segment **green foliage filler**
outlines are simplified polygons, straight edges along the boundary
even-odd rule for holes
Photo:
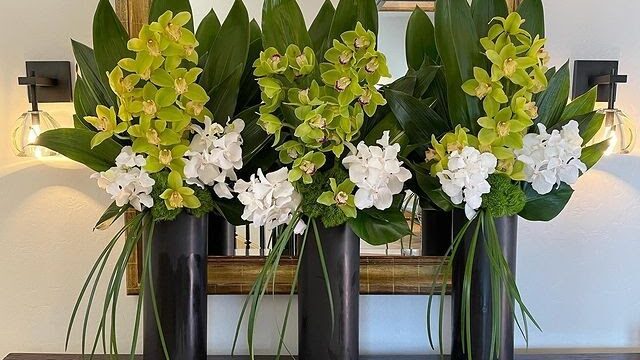
[[[517,184],[513,183],[509,177],[501,174],[494,174],[489,176],[488,181],[491,186],[491,191],[483,196],[483,203],[489,212],[494,217],[500,217],[516,215],[523,209],[526,203],[526,196],[524,192]]]
[[[200,200],[201,206],[198,208],[189,210],[191,214],[197,217],[201,217],[213,211],[214,209],[214,200],[212,195],[209,189],[203,189],[197,186],[193,186],[195,193],[194,195]]]
[[[303,198],[301,206],[303,213],[311,218],[320,219],[325,227],[329,228],[339,226],[347,222],[348,218],[336,205],[328,206],[318,203],[317,200],[323,192],[330,190],[330,183],[329,179],[334,178],[337,183],[341,183],[348,178],[348,173],[341,165],[337,164],[330,169],[326,171],[317,172],[313,183],[300,186],[299,190]]]
[[[154,221],[173,221],[181,213],[182,209],[178,208],[170,210],[164,205],[164,199],[161,198],[161,194],[168,188],[168,178],[169,172],[167,170],[149,175],[156,181],[151,194],[154,200],[154,205],[151,209],[151,213]],[[195,216],[200,217],[214,210],[214,200],[209,190],[200,188],[196,186],[190,186],[195,191],[194,195],[197,197],[201,204],[200,207],[193,209],[188,209],[189,213]]]

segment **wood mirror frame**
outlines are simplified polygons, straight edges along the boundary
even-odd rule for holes
[[[360,278],[361,294],[383,294],[416,295],[429,294],[433,288],[439,289],[443,278],[434,279],[438,268],[443,262],[443,257],[403,257],[381,256],[362,256],[361,261]],[[264,264],[264,258],[238,256],[234,257],[208,257],[208,293],[218,295],[247,294]],[[137,34],[143,25],[146,24],[151,0],[115,0],[116,13],[130,34]],[[296,268],[297,258],[283,258],[278,270],[275,282],[270,290],[277,294],[289,294],[293,277]],[[127,295],[138,295],[141,266],[142,247],[138,246],[129,260],[127,270]],[[391,11],[413,10],[417,4],[430,12],[435,8],[434,1],[416,1],[378,0],[380,9]],[[523,0],[507,0],[511,10]],[[450,279],[445,280],[450,285]],[[128,219],[132,214],[127,214]]]

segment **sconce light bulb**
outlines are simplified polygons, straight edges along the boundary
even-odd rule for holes
[[[628,154],[634,150],[636,139],[636,127],[634,122],[620,110],[616,109],[605,109],[599,111],[605,115],[604,126],[604,138],[601,140],[609,140],[609,146],[605,152],[605,155],[620,154]]]
[[[60,128],[57,122],[47,113],[43,111],[28,111],[21,116],[17,121],[13,133],[13,144],[16,155],[23,157],[28,157],[43,158],[49,156],[54,156],[58,154],[44,147],[34,145],[41,134],[46,131],[54,129]]]

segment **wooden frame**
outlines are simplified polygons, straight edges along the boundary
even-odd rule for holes
[[[434,11],[436,0],[426,1],[421,1],[413,0],[415,1],[401,0],[377,0],[379,10],[384,11],[393,11],[397,12],[408,11],[413,11],[417,5],[418,6],[425,11]],[[515,9],[523,0],[507,0],[507,4],[511,10]]]

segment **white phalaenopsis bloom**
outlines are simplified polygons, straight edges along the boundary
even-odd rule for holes
[[[575,184],[579,176],[587,170],[586,165],[580,160],[583,140],[579,133],[578,123],[572,120],[561,128],[562,130],[554,130],[549,134],[544,124],[538,124],[539,134],[532,133],[525,136],[523,149],[516,151],[517,158],[525,164],[526,181],[530,182],[534,190],[540,194],[547,194],[553,190],[554,186],[564,183],[571,185]]]
[[[482,195],[490,192],[491,188],[487,180],[490,174],[493,174],[497,165],[497,159],[492,153],[480,153],[480,151],[472,147],[466,146],[461,152],[453,151],[450,155],[448,161],[448,168],[436,174],[444,191],[455,205],[465,203],[465,213],[468,219],[472,219],[482,204]]]
[[[242,156],[242,145],[243,141],[241,133],[245,126],[244,120],[237,119],[223,127],[207,117],[204,122],[204,128],[197,125],[192,125],[192,129],[195,133],[188,152],[186,153],[184,173],[188,184],[195,184],[201,187],[208,186],[213,186],[214,192],[221,198],[232,198],[231,189],[226,183],[227,179],[234,181],[238,179],[235,170],[241,169],[243,165]]]
[[[403,163],[397,159],[401,148],[399,144],[389,145],[389,131],[384,131],[382,138],[376,142],[381,146],[368,146],[363,142],[359,143],[356,149],[351,146],[351,154],[343,159],[343,164],[349,171],[349,178],[358,188],[355,195],[355,205],[359,210],[375,207],[380,210],[388,209],[393,204],[393,196],[402,192],[404,182],[410,179],[412,175],[408,169],[402,167]]]
[[[301,195],[296,191],[292,183],[288,181],[288,168],[282,168],[274,172],[269,173],[265,175],[259,168],[257,174],[253,174],[248,182],[243,180],[238,180],[235,185],[234,190],[238,195],[238,199],[245,207],[241,218],[258,226],[264,226],[268,232],[280,225],[287,224],[291,221],[294,212],[300,204],[302,199]],[[303,224],[297,224],[297,230],[304,231]]]
[[[145,158],[141,155],[134,153],[131,147],[127,146],[122,148],[121,152],[116,159],[116,166],[104,172],[96,173],[91,176],[92,179],[96,179],[99,187],[109,193],[118,207],[129,204],[139,211],[142,211],[143,207],[150,208],[154,205],[153,199],[150,194],[155,183],[148,173],[142,169],[146,162]]]

